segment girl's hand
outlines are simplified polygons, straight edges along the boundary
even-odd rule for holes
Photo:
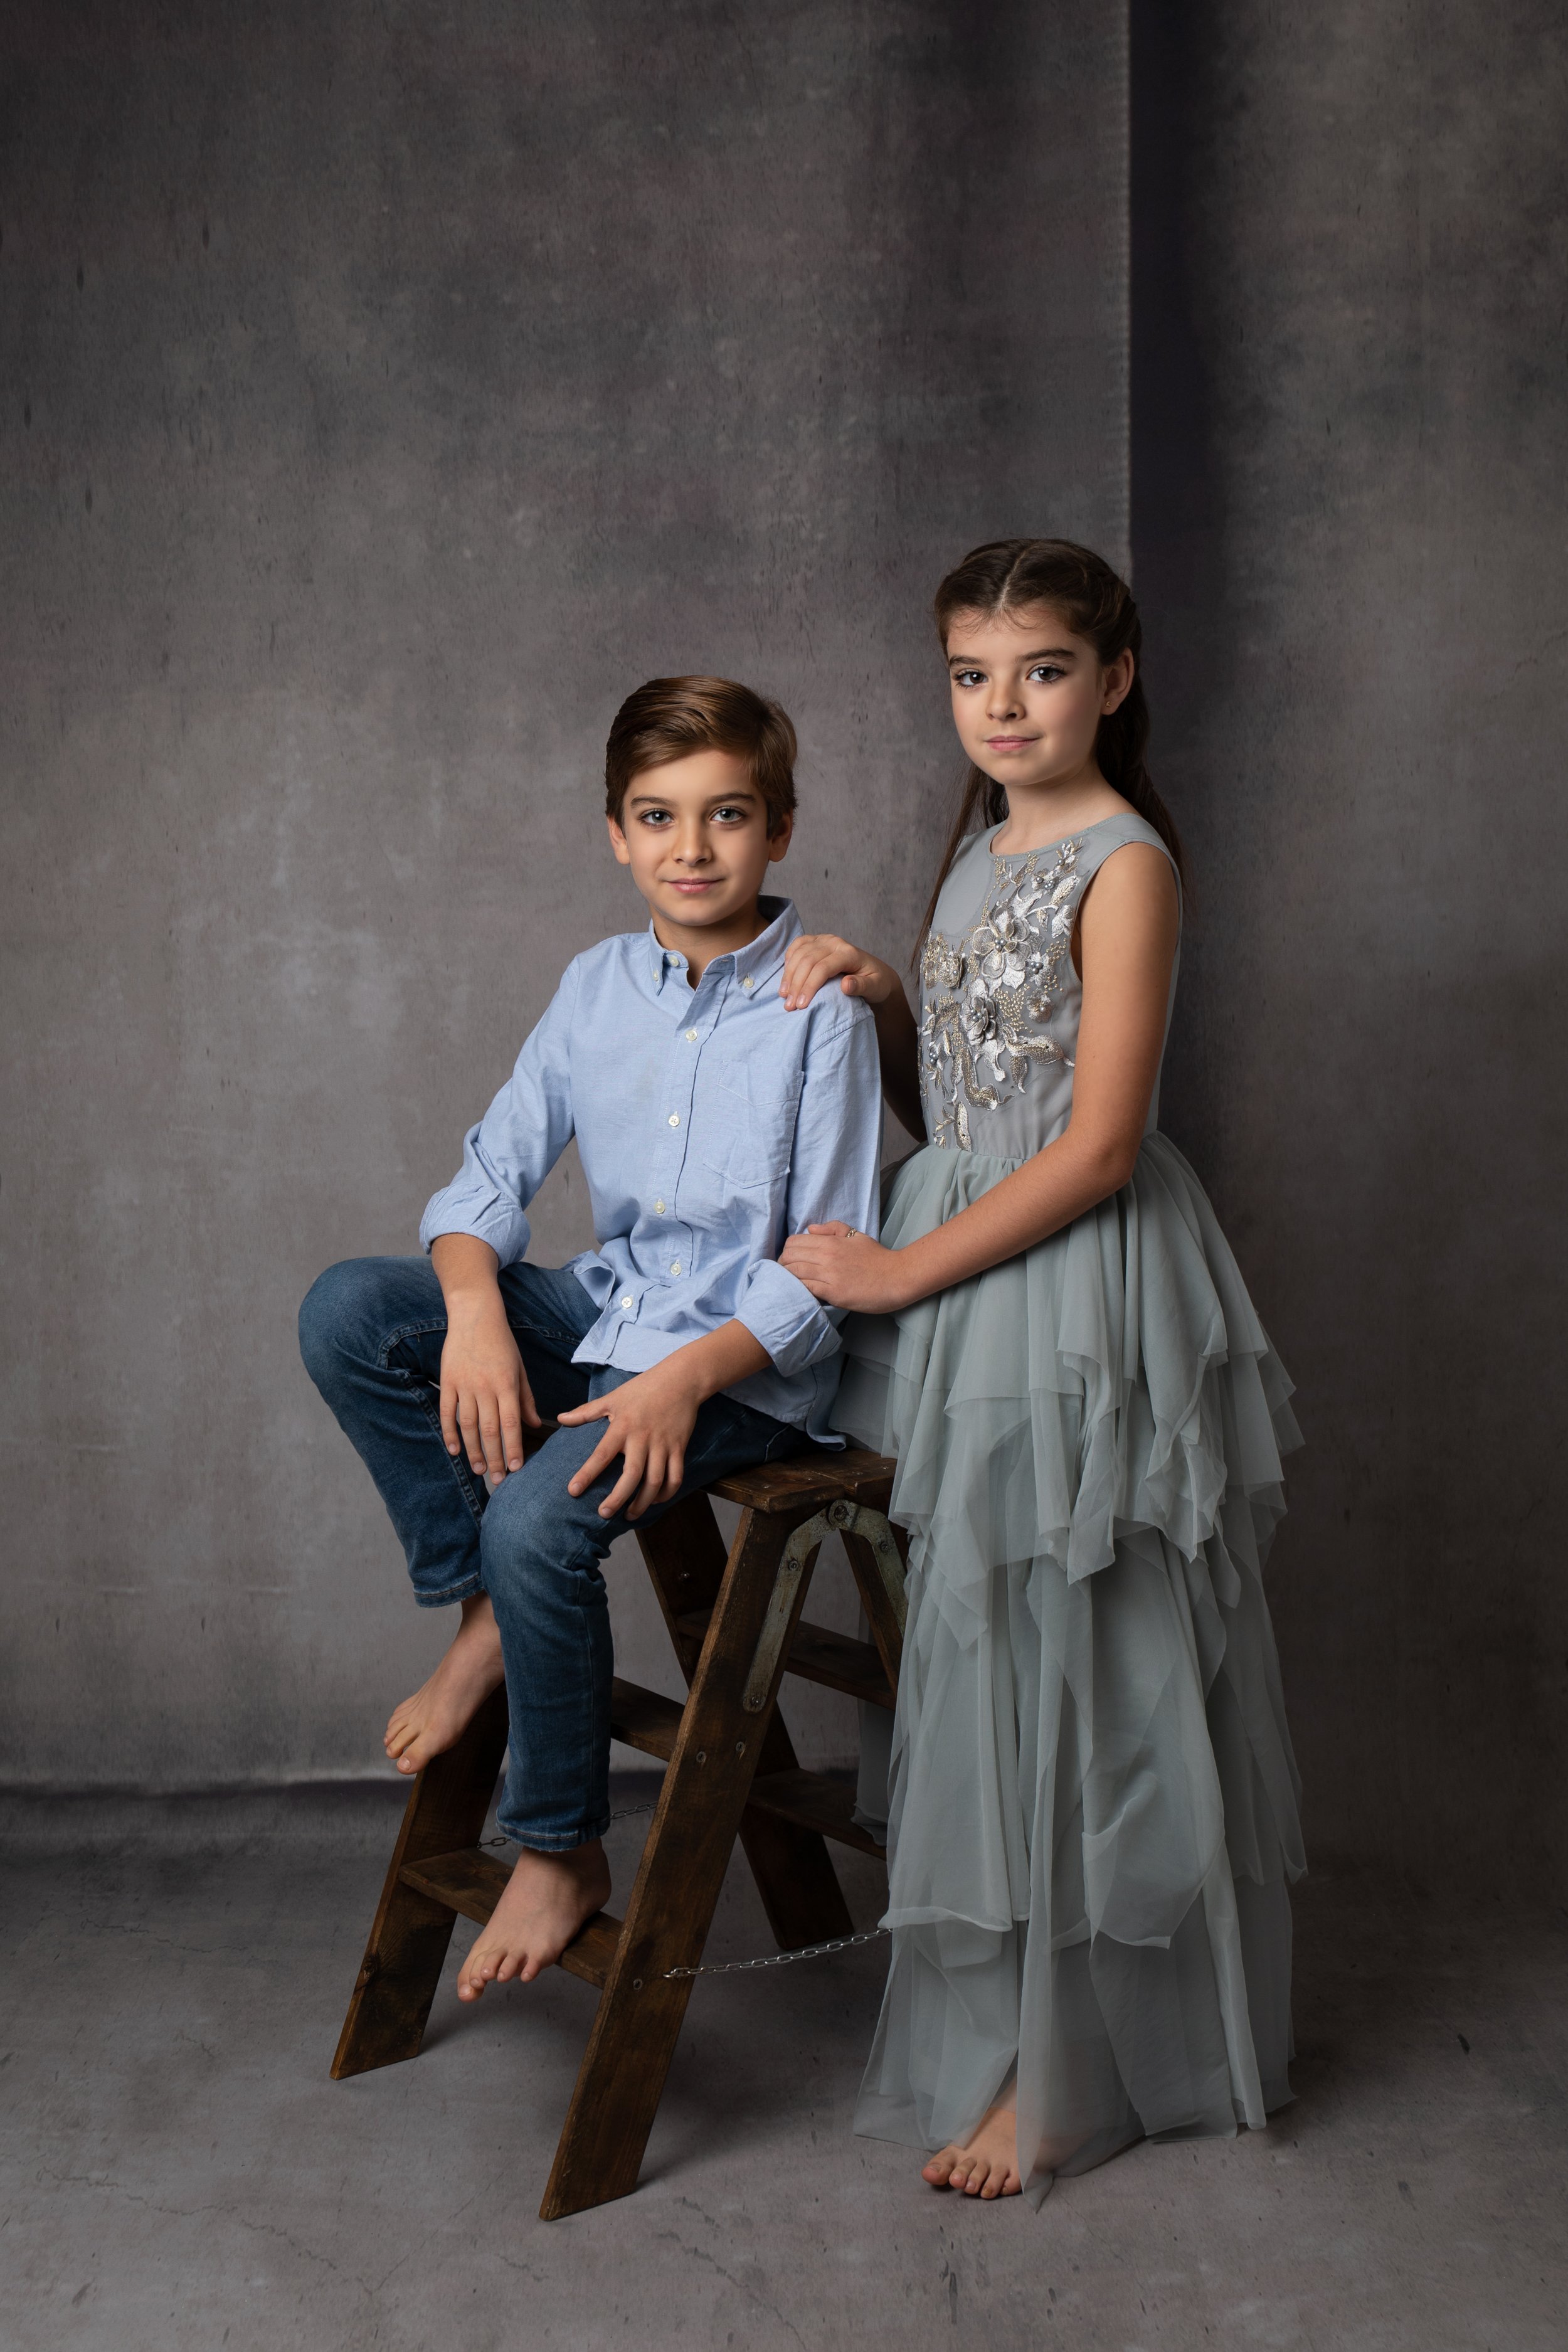
[[[886,963],[834,934],[805,935],[793,942],[787,953],[779,994],[786,1009],[805,1009],[821,989],[837,977],[844,994],[861,997],[874,1005],[883,1003],[900,984],[898,974]]]
[[[872,1313],[894,1312],[911,1302],[907,1271],[901,1262],[904,1253],[888,1248],[839,1221],[809,1226],[804,1234],[789,1236],[779,1260],[816,1298],[834,1307]]]
[[[440,1419],[443,1437],[451,1456],[466,1453],[473,1473],[493,1486],[523,1465],[522,1427],[539,1428],[541,1422],[516,1344],[498,1293],[493,1302],[460,1302],[451,1309],[440,1365]]]
[[[674,1499],[684,1476],[684,1454],[704,1395],[678,1355],[615,1388],[601,1398],[558,1415],[563,1426],[577,1426],[597,1419],[608,1423],[604,1437],[567,1486],[574,1496],[584,1494],[618,1455],[625,1458],[621,1475],[599,1508],[600,1518],[611,1519],[623,1510],[630,1521],[656,1504]]]

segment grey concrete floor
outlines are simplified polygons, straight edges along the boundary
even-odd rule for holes
[[[1030,2210],[1018,2200],[984,2208],[926,2189],[909,2152],[853,2137],[849,2116],[879,1991],[881,1949],[699,1986],[637,2195],[574,2220],[544,2226],[535,2212],[593,2007],[591,1991],[559,1974],[460,2013],[447,1972],[419,2061],[335,2085],[326,2071],[392,1832],[392,1814],[369,1796],[280,1800],[27,1807],[14,1815],[5,1876],[0,2090],[6,2114],[0,2198],[0,2338],[10,2352],[293,2352],[642,2346],[765,2352],[787,2347],[1308,2347],[1310,2352],[1554,2352],[1568,2344],[1566,1914],[1465,1909],[1321,1870],[1299,1893],[1298,2103],[1265,2132],[1226,2142],[1136,2149]],[[734,1957],[769,1948],[759,1905],[737,1862],[710,1953]],[[851,1855],[845,1876],[858,1916],[876,1916],[879,1874]],[[616,1831],[624,1887],[642,1824]]]

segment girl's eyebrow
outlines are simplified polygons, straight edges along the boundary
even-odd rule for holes
[[[1023,662],[1033,662],[1047,657],[1059,660],[1070,660],[1076,658],[1073,649],[1066,647],[1041,647],[1016,657]],[[985,665],[976,657],[966,657],[961,655],[949,656],[949,668],[982,667]]]

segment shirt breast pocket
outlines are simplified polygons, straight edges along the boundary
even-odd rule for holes
[[[788,1177],[802,1079],[800,1069],[756,1057],[727,1066],[714,1076],[699,1139],[700,1158],[709,1175],[720,1185],[758,1194],[783,1193]]]

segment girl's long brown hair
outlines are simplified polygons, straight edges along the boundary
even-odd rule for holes
[[[933,602],[934,617],[944,646],[952,623],[963,614],[988,618],[1044,607],[1059,615],[1072,633],[1091,644],[1103,668],[1127,650],[1134,658],[1132,687],[1116,710],[1100,719],[1093,749],[1104,779],[1159,833],[1185,884],[1185,864],[1178,830],[1154,788],[1144,760],[1150,719],[1139,667],[1142,629],[1130,588],[1100,556],[1078,543],[1051,539],[1013,539],[978,546],[942,580]],[[920,933],[922,941],[931,928],[942,889],[963,841],[980,822],[998,826],[1009,813],[1005,787],[971,764]]]

